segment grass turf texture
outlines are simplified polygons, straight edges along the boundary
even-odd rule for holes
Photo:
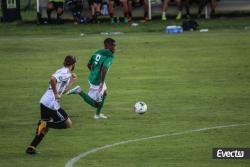
[[[250,122],[249,110],[250,106],[250,59],[249,55],[250,51],[250,30],[243,30],[249,18],[241,18],[237,19],[222,19],[207,21],[201,21],[201,27],[210,27],[209,33],[189,32],[178,35],[169,35],[164,33],[165,26],[162,22],[156,21],[140,25],[138,28],[121,25],[110,26],[105,24],[101,27],[96,25],[76,26],[71,25],[57,26],[38,26],[22,24],[0,24],[0,68],[1,72],[0,81],[1,118],[0,125],[1,132],[0,145],[0,166],[30,166],[34,167],[47,166],[64,166],[67,161],[82,152],[108,144],[126,140],[215,126]],[[249,139],[250,137],[249,126],[222,129],[212,130],[179,136],[173,136],[127,144],[100,151],[78,161],[74,166],[103,167],[137,167],[141,166],[156,167],[174,166],[183,167],[236,167],[249,167],[250,160],[213,160],[211,155],[213,147],[250,147]],[[107,79],[108,95],[104,108],[104,112],[111,117],[107,120],[97,121],[93,119],[94,109],[90,107],[77,96],[65,96],[62,100],[62,106],[69,114],[73,121],[73,128],[65,130],[55,130],[51,129],[37,149],[42,153],[34,157],[24,154],[25,148],[30,142],[33,137],[39,115],[39,107],[38,102],[48,85],[49,76],[62,65],[63,58],[68,54],[76,55],[78,59],[76,70],[79,78],[75,85],[80,84],[86,91],[88,87],[86,79],[88,72],[85,66],[90,55],[97,49],[102,47],[102,42],[105,36],[99,35],[100,31],[123,31],[124,35],[112,36],[118,43],[116,56]],[[148,112],[143,115],[138,115],[133,112],[133,105],[138,99],[146,102],[148,106]],[[87,35],[81,38],[80,33],[84,30]]]

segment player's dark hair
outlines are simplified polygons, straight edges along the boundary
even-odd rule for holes
[[[115,40],[111,38],[106,38],[104,41],[104,46],[106,47],[111,45],[116,42],[115,41]]]
[[[64,66],[66,67],[72,65],[76,63],[76,59],[75,56],[69,55],[67,55],[64,60]]]

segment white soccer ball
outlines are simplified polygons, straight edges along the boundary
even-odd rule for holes
[[[146,103],[142,101],[138,101],[138,103],[137,101],[134,107],[134,111],[139,114],[143,114],[147,111],[147,107]]]

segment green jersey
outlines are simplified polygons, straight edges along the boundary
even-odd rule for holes
[[[104,49],[100,49],[102,50],[99,50],[92,55],[88,63],[91,67],[90,73],[88,77],[89,82],[94,85],[99,85],[101,81],[101,71],[103,66],[106,67],[107,71],[109,69],[112,63],[113,57],[114,57],[112,52],[110,50]]]

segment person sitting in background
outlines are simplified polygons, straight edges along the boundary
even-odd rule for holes
[[[124,18],[124,23],[126,23],[127,24],[129,20],[129,13],[128,0],[120,0],[119,4],[121,4],[122,8],[122,10]],[[119,22],[118,18],[117,20],[115,20],[114,15],[115,15],[114,10],[115,4],[115,0],[109,0],[109,13],[111,21],[111,24],[117,23]],[[131,15],[132,17],[132,14]]]
[[[131,0],[120,0],[122,6],[122,10],[124,18],[124,23],[127,24],[129,20],[129,1]]]
[[[138,6],[139,3],[139,7],[140,6],[144,5],[143,6],[144,11],[143,9],[144,13],[144,14],[142,22],[146,22],[150,20],[151,18],[149,16],[149,5],[148,0],[136,0],[132,1],[133,3],[131,5],[134,3],[134,6]]]
[[[103,2],[102,0],[101,9],[101,15],[104,16],[109,16],[108,6],[108,2],[105,0]]]
[[[88,0],[89,5],[90,7],[92,18],[92,23],[99,23],[98,16],[102,15],[101,14],[101,5],[102,1],[100,0]]]
[[[114,24],[115,22],[114,13],[115,15],[114,11],[115,1],[113,0],[109,0],[108,8],[109,12],[110,20],[111,24]]]
[[[66,3],[69,8],[69,9],[72,13],[72,14],[74,21],[75,24],[87,23],[88,21],[89,20],[85,17],[84,17],[81,15],[83,7],[82,0],[66,0]]]
[[[143,3],[142,1],[144,8],[144,21],[149,21],[150,19],[149,18],[149,14],[148,16],[149,12],[148,14],[149,7],[148,0],[143,0]]]
[[[57,22],[58,24],[62,23],[62,21],[61,17],[64,11],[64,0],[49,0],[47,7],[47,11],[48,19],[49,23],[51,20],[51,14],[53,10],[55,10],[57,15]]]
[[[128,21],[131,22],[132,20],[132,16],[133,4],[133,0],[128,0]]]
[[[191,18],[190,9],[189,4],[190,6],[190,3],[194,2],[191,0],[192,1],[188,0],[183,0],[181,1],[182,5],[183,7],[184,5],[186,12],[186,18],[189,19]]]
[[[201,14],[205,6],[209,3],[210,3],[211,9],[210,16],[212,19],[215,15],[215,14],[216,4],[217,6],[216,0],[201,0],[198,11],[198,16],[196,17],[200,18],[201,16]]]
[[[163,0],[162,11],[162,19],[163,21],[167,20],[166,13],[166,12],[168,8],[169,2],[171,0]],[[176,15],[176,20],[180,20],[182,17],[182,7],[181,0],[175,0],[177,6],[178,12],[177,17]]]

